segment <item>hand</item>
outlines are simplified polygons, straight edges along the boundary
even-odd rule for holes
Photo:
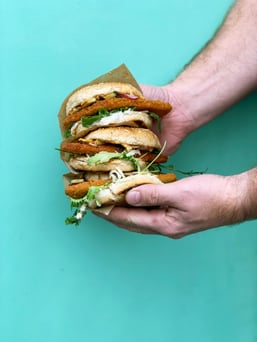
[[[157,185],[143,185],[136,188],[127,193],[126,199],[129,204],[133,206],[128,208],[115,207],[108,216],[96,214],[123,228],[133,231],[148,234],[160,234],[172,238],[180,238],[186,235],[194,233],[211,228],[239,222],[243,220],[243,210],[245,182],[245,178],[240,175],[232,176],[204,175],[198,175],[179,180],[173,183]]]
[[[171,85],[168,85],[160,87],[145,85],[141,85],[141,89],[142,89],[145,97],[151,99],[160,100],[165,102],[169,102],[172,106],[172,111],[166,115],[162,118],[161,127],[161,132],[158,132],[156,127],[153,129],[158,136],[162,145],[166,142],[166,147],[165,152],[169,155],[175,152],[178,148],[180,144],[187,135],[196,128],[193,121],[190,117],[183,109],[178,98],[171,89]]]

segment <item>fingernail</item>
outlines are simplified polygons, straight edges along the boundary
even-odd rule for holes
[[[128,192],[128,193],[126,197],[127,202],[132,205],[135,205],[140,203],[141,197],[140,192],[138,191],[132,191]]]

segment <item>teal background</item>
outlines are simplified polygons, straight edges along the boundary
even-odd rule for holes
[[[234,226],[211,230],[179,240],[173,240],[157,236],[145,236],[124,231],[89,214],[83,224],[77,228],[64,226],[64,218],[70,213],[68,200],[64,196],[61,176],[66,170],[55,149],[60,143],[57,115],[62,100],[74,88],[120,65],[125,63],[139,82],[160,85],[169,82],[198,51],[216,31],[232,1],[181,0],[103,1],[63,1],[2,0],[0,10],[1,50],[0,57],[1,97],[0,101],[1,129],[0,139],[1,159],[1,191],[0,204],[1,212],[0,263],[0,340],[4,342],[70,342],[77,341],[108,342],[161,341],[189,342],[257,342],[257,222],[253,221]],[[227,175],[238,173],[256,166],[256,153],[257,97],[255,93],[245,99],[217,119],[188,137],[180,149],[171,159],[172,163],[184,170],[201,170],[207,167],[209,172]]]

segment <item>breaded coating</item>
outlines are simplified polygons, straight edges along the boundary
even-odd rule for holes
[[[125,98],[112,98],[104,100],[98,101],[87,107],[83,108],[77,112],[68,114],[63,121],[63,128],[67,129],[71,128],[72,124],[80,120],[84,116],[89,116],[93,115],[97,113],[99,109],[104,108],[108,110],[111,110],[120,108],[133,107],[137,110],[141,110],[141,111],[145,110],[156,113],[161,117],[170,112],[172,108],[169,103],[156,100],[152,100],[140,99],[133,100]]]
[[[143,161],[148,162],[149,162],[153,161],[156,157],[157,155],[154,153],[147,153],[140,156],[136,155],[134,156],[136,157],[140,157]],[[167,162],[168,158],[168,157],[164,155],[160,155],[155,161],[155,163],[163,163]]]
[[[111,182],[111,179],[107,179],[109,180],[97,180],[87,181],[75,184],[68,185],[65,190],[65,194],[72,198],[77,199],[84,197],[88,191],[91,186],[100,186],[105,184]]]
[[[164,174],[160,174],[156,176],[164,183],[168,183],[176,181],[176,175],[173,173],[162,173]]]
[[[113,152],[120,152],[121,149],[117,146],[109,144],[99,145],[99,146],[87,144],[86,143],[74,142],[65,142],[65,141],[61,143],[61,148],[60,146],[61,151],[67,152],[75,154],[94,154],[102,151]]]

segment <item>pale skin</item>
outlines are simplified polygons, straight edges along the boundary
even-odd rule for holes
[[[166,153],[170,155],[178,149],[181,142],[193,131],[214,119],[257,87],[257,0],[240,0],[235,2],[215,36],[172,83],[161,87],[142,85],[145,97],[163,100],[172,103],[173,109],[162,121],[162,127],[160,139],[162,143],[166,142]],[[169,184],[153,185],[143,185],[128,192],[125,199],[132,206],[128,208],[114,207],[110,214],[101,216],[118,226],[133,231],[148,234],[159,234],[172,238],[179,238],[183,236],[216,227],[233,224],[257,218],[257,167],[239,174],[228,176],[223,176],[212,174],[206,174],[188,177]]]

